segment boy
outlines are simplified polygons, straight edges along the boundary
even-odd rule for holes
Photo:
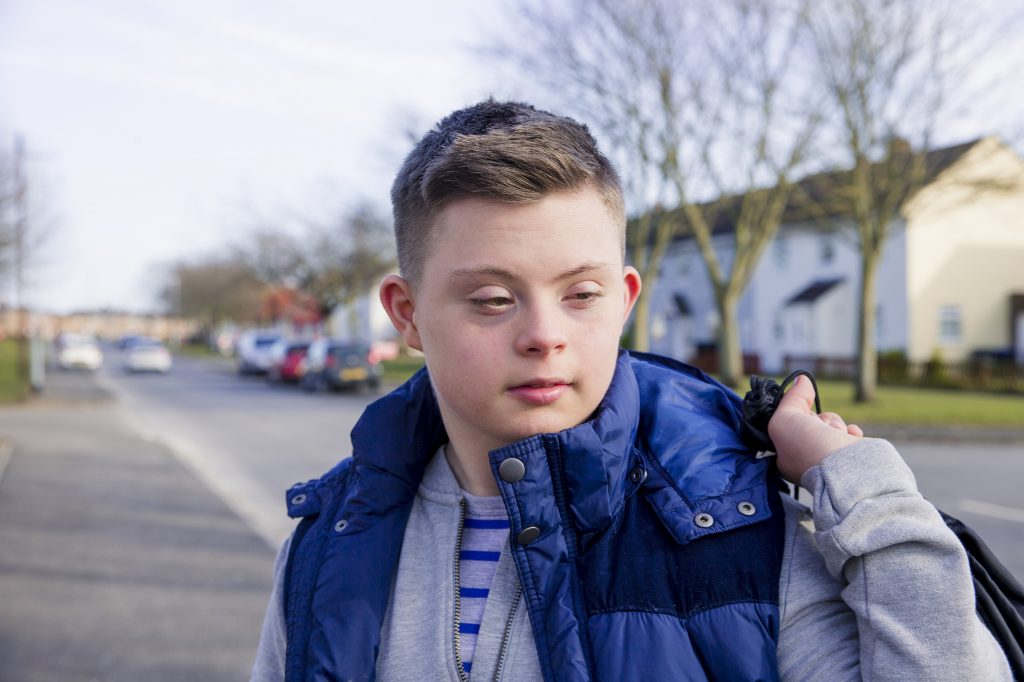
[[[642,285],[637,271],[624,265],[625,212],[619,178],[584,126],[523,104],[487,101],[449,115],[416,146],[397,175],[392,194],[401,275],[382,283],[380,300],[407,344],[424,352],[428,369],[368,408],[353,432],[353,454],[323,478],[289,490],[289,514],[303,519],[280,555],[253,680],[485,680],[846,679],[1010,679],[1005,658],[976,616],[966,556],[935,511],[916,491],[912,475],[889,444],[869,438],[834,414],[814,415],[810,383],[802,379],[788,392],[769,426],[781,474],[813,492],[813,513],[780,493],[775,465],[742,443],[735,395],[695,370],[656,356],[619,352],[618,339]]]

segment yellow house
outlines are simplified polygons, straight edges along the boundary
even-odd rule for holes
[[[906,233],[907,356],[912,360],[927,360],[937,352],[947,361],[961,360],[976,350],[1015,350],[1018,361],[1024,363],[1024,161],[1013,150],[994,138],[983,138],[921,190],[904,207]]]

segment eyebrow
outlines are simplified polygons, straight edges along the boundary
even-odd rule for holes
[[[476,268],[458,269],[451,272],[450,277],[457,279],[462,279],[480,276],[492,276],[515,281],[523,281],[522,277],[506,269],[496,266],[486,265]],[[587,262],[553,277],[551,282],[556,282],[568,279],[591,272],[610,269],[610,265],[602,262]]]

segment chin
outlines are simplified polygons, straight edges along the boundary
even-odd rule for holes
[[[540,434],[555,433],[574,427],[586,420],[587,415],[578,418],[568,415],[550,414],[531,419],[523,419],[514,430],[510,443]]]

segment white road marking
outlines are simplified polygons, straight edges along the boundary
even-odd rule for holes
[[[13,451],[13,447],[10,442],[0,441],[0,480],[2,480],[8,464],[10,462]]]
[[[967,499],[959,500],[958,505],[960,509],[967,512],[999,519],[1011,521],[1024,524],[1024,509],[1001,505],[980,501]]]
[[[250,476],[233,462],[213,451],[204,448],[198,443],[183,435],[185,430],[172,423],[166,411],[147,406],[145,399],[106,377],[99,375],[96,381],[117,397],[117,409],[127,426],[143,440],[164,445],[258,535],[275,551],[279,549],[282,542],[293,530],[296,521],[276,511],[280,505],[278,496],[271,496]]]

